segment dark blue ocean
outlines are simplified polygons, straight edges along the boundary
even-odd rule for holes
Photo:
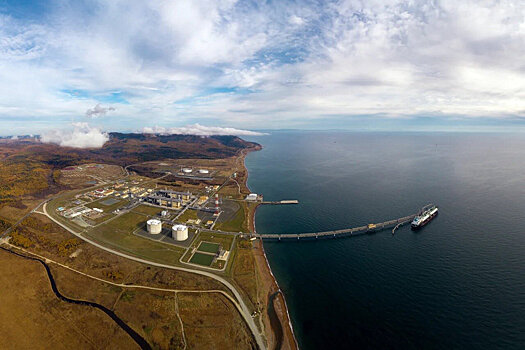
[[[301,349],[373,348],[379,349],[525,349],[525,134],[425,133],[275,132],[251,139],[264,146],[263,151],[251,153],[246,160],[251,190],[263,194],[266,200],[298,199],[301,204],[294,206],[262,206],[256,213],[256,228],[259,233],[313,232],[359,226],[412,214],[430,201],[440,206],[439,216],[417,233],[405,226],[393,235],[388,231],[357,237],[294,243],[267,242],[265,247],[271,267],[286,298],[297,338]]]

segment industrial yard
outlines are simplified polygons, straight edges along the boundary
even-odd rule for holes
[[[75,230],[80,231],[82,235],[112,248],[161,263],[173,265],[181,265],[223,271],[233,256],[231,252],[234,248],[234,237],[230,232],[246,232],[245,219],[248,202],[261,201],[263,196],[243,195],[236,180],[237,173],[221,164],[210,166],[212,162],[208,160],[205,168],[199,159],[200,164],[193,164],[187,160],[182,163],[174,163],[169,161],[153,162],[137,166],[153,167],[158,176],[150,177],[133,174],[119,178],[100,178],[92,187],[54,199],[48,205],[48,213],[65,225]],[[63,171],[79,173],[83,167]],[[104,165],[98,165],[95,169],[104,169]]]

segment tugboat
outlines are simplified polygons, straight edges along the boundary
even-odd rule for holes
[[[416,230],[424,226],[434,218],[438,213],[438,207],[434,205],[429,205],[425,207],[424,207],[420,214],[417,215],[413,220],[411,224],[411,226],[412,230]]]

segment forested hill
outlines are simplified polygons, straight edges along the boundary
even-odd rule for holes
[[[212,159],[232,157],[245,149],[258,149],[261,145],[245,141],[235,136],[214,136],[206,137],[187,135],[164,135],[111,133],[109,141],[101,148],[95,149],[83,149],[59,146],[54,144],[45,144],[35,139],[13,140],[0,140],[0,203],[11,200],[20,195],[39,193],[54,192],[54,172],[58,169],[73,165],[96,162],[125,166],[138,162],[165,159],[190,158],[199,158]]]

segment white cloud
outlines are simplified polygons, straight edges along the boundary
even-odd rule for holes
[[[115,108],[110,106],[111,107],[102,107],[101,104],[97,104],[96,106],[92,108],[87,110],[85,114],[87,116],[85,117],[94,118],[100,117],[106,115],[108,111],[115,111]]]
[[[48,123],[67,120],[87,110],[86,115],[95,117],[103,114],[100,104],[109,91],[122,91],[127,101],[121,104],[111,103],[118,108],[103,124],[118,129],[137,129],[154,119],[160,125],[182,125],[200,120],[207,124],[232,125],[239,128],[291,127],[301,122],[322,128],[325,116],[346,117],[371,114],[391,118],[418,115],[458,115],[470,118],[485,116],[503,119],[510,116],[524,116],[525,96],[525,2],[518,0],[486,1],[421,0],[272,2],[222,0],[198,1],[150,1],[117,0],[80,5],[57,6],[39,20],[29,20],[0,13],[0,120],[23,132],[34,132],[38,123],[26,123],[26,130],[19,126],[29,117]],[[78,96],[63,91],[78,91]]]
[[[101,148],[109,139],[109,135],[94,127],[89,126],[87,123],[72,123],[73,129],[51,130],[41,135],[40,140],[44,143],[50,143],[65,147],[82,148]]]
[[[171,134],[192,135],[203,136],[224,135],[247,136],[257,136],[266,135],[263,133],[227,127],[218,127],[204,126],[199,124],[187,125],[189,126],[167,128],[158,126],[152,127],[144,127],[142,130],[143,133],[154,134]]]
[[[304,19],[296,15],[293,15],[289,17],[289,22],[292,24],[296,25],[300,25],[304,24]]]

